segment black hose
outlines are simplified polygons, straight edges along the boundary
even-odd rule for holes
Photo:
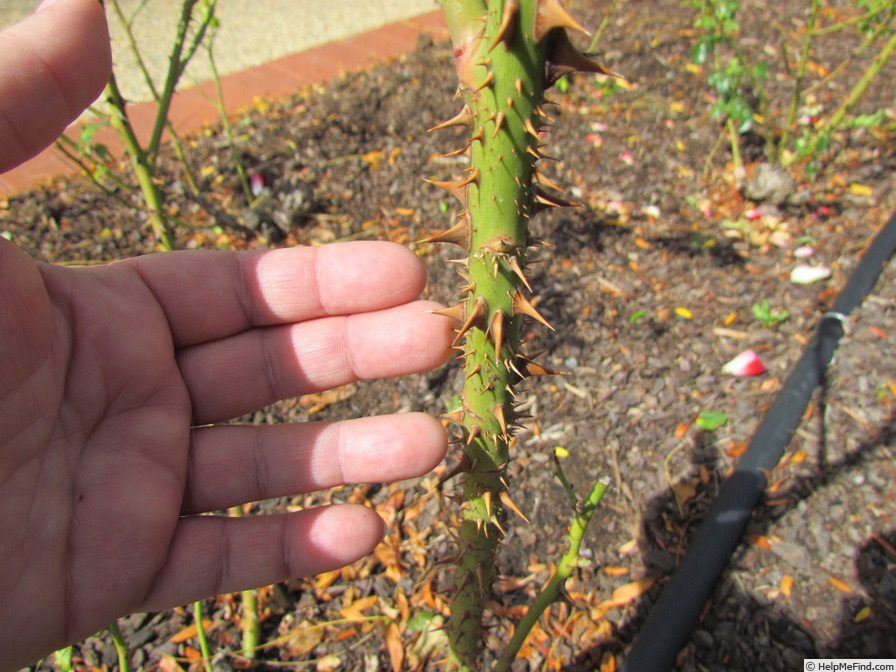
[[[838,342],[843,335],[847,317],[872,289],[884,266],[896,251],[896,213],[872,241],[837,298],[832,309],[821,316],[812,340],[796,364],[771,408],[757,429],[731,476],[724,483],[715,502],[702,523],[679,566],[661,593],[621,667],[621,672],[665,672],[673,669],[678,653],[685,645],[702,608],[740,539],[745,528],[767,485],[766,475],[776,466],[799,423],[814,390],[821,383]]]

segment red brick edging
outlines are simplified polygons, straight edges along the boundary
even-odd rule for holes
[[[304,86],[329,81],[344,73],[361,70],[373,64],[393,59],[414,49],[421,34],[430,33],[437,39],[447,38],[447,31],[443,13],[438,10],[297,53],[222,78],[221,83],[227,111],[231,114],[259,99],[272,100],[284,99]],[[51,178],[76,173],[78,169],[52,146],[33,159],[0,176],[0,197],[5,197],[44,184]],[[218,120],[213,82],[209,82],[175,94],[169,116],[178,133],[188,134]],[[155,115],[155,103],[142,103],[129,106],[129,115],[139,137],[144,143],[149,136]],[[95,135],[95,141],[104,144],[114,153],[121,153],[121,144],[111,129],[104,129]],[[77,138],[81,128],[77,124],[66,131],[70,137]]]

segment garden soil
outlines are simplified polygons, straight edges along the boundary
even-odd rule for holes
[[[553,94],[547,152],[563,161],[546,163],[545,172],[582,207],[551,210],[534,220],[534,234],[549,245],[533,250],[529,276],[538,307],[555,329],[528,325],[524,350],[565,375],[530,377],[519,390],[519,406],[529,417],[516,436],[508,479],[511,495],[529,522],[508,513],[497,586],[488,606],[488,657],[498,650],[563,551],[572,507],[554,472],[555,447],[569,451],[561,463],[581,497],[601,475],[611,478],[610,490],[590,525],[577,569],[564,596],[538,625],[514,670],[611,670],[618,666],[721,485],[872,237],[896,209],[893,68],[891,64],[854,113],[890,108],[888,123],[838,133],[815,178],[807,180],[801,163],[784,172],[762,168],[761,122],[744,140],[744,173],[736,172],[723,126],[710,115],[713,99],[702,72],[691,64],[693,12],[674,0],[630,0],[619,5],[598,48],[600,61],[625,77],[624,81],[577,76]],[[896,657],[896,284],[892,262],[850,321],[823,386],[813,398],[739,546],[678,659],[679,670],[793,671],[808,657]],[[449,179],[465,167],[464,156],[442,157],[463,141],[457,131],[427,131],[458,111],[450,45],[423,39],[416,53],[274,103],[259,104],[235,120],[241,160],[266,186],[258,203],[245,205],[220,127],[186,140],[190,167],[201,182],[203,197],[190,196],[179,163],[166,156],[162,173],[181,247],[247,249],[359,239],[388,239],[413,247],[430,268],[426,296],[450,304],[460,283],[452,246],[414,243],[452,223],[459,206],[423,179]],[[333,501],[367,502],[385,517],[390,533],[374,555],[347,569],[260,590],[263,642],[253,663],[240,654],[239,595],[213,598],[204,604],[215,669],[441,670],[458,486],[455,478],[440,483],[458,460],[454,449],[445,464],[423,480],[355,487],[254,504],[246,510],[260,514]],[[36,258],[55,263],[96,263],[152,252],[155,246],[134,192],[105,196],[84,179],[69,179],[7,200],[0,212],[0,229]],[[462,375],[454,362],[430,374],[357,384],[264,408],[240,422],[269,423],[327,420],[405,411],[446,412],[462,385]],[[774,64],[766,90],[775,119],[783,118],[794,82],[782,65],[793,58],[804,15],[801,5],[758,1],[744,4],[743,43],[750,54]],[[121,620],[136,670],[198,669],[191,610],[186,608]],[[809,92],[817,106],[828,112],[846,95],[868,57],[859,57],[843,74]],[[817,39],[813,44],[811,80],[856,49],[856,38]],[[81,669],[117,669],[112,641],[102,634],[74,647]],[[723,371],[724,364],[746,349],[756,351],[767,371],[740,377]],[[811,284],[794,284],[789,275],[800,264],[830,268],[831,276]],[[600,25],[597,3],[578,1],[571,8],[586,26]],[[831,1],[823,19],[831,24],[848,15]],[[768,325],[753,312],[768,303]]]

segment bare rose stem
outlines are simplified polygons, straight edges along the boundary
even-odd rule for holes
[[[529,220],[542,210],[571,204],[537,165],[544,155],[542,141],[549,118],[542,108],[545,89],[561,76],[576,71],[612,74],[573,48],[565,29],[584,31],[557,0],[440,0],[450,32],[463,107],[458,115],[436,127],[461,126],[470,130],[464,146],[451,155],[468,154],[471,163],[462,176],[449,181],[431,181],[460,200],[462,210],[457,223],[425,240],[455,243],[467,251],[461,304],[438,312],[454,317],[461,323],[455,343],[464,362],[465,382],[460,406],[448,415],[459,427],[463,453],[459,470],[464,476],[462,505],[457,533],[459,555],[448,631],[452,660],[461,670],[477,670],[481,664],[484,605],[490,600],[497,546],[504,533],[501,522],[505,510],[520,512],[510,497],[505,473],[509,458],[509,444],[516,422],[514,385],[527,376],[554,372],[529,360],[520,350],[522,320],[525,315],[550,327],[528,297],[531,287],[525,272],[530,248],[538,244],[528,231]]]

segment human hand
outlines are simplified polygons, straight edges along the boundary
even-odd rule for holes
[[[254,587],[343,566],[368,553],[382,538],[382,522],[369,507],[340,505],[278,515],[237,518],[196,515],[256,500],[316,490],[339,484],[403,479],[429,471],[444,455],[447,440],[440,423],[427,415],[413,414],[268,427],[212,425],[281,399],[338,386],[362,378],[400,375],[433,368],[448,359],[452,336],[450,320],[425,312],[437,305],[413,300],[426,282],[422,265],[409,250],[389,243],[365,242],[257,253],[180,252],[151,255],[99,267],[69,268],[36,264],[0,236],[0,596],[2,669],[16,669],[55,649],[88,636],[125,613],[163,609],[214,594]],[[16,136],[17,159],[34,153],[47,141],[53,115],[35,107],[30,120],[7,109],[19,91],[37,90],[48,76],[60,87],[42,103],[53,108],[63,98],[83,105],[103,81],[80,68],[71,87],[53,59],[103,53],[93,42],[107,38],[96,0],[61,0],[17,26],[12,49],[0,49],[0,147]],[[70,53],[62,49],[18,78],[9,76],[10,63],[25,63],[21,51],[56,23],[72,27]]]

